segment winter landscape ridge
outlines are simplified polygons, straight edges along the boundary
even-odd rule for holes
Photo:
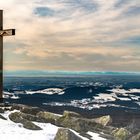
[[[59,76],[58,77],[54,76],[44,77],[5,77],[4,84],[4,100],[5,104],[1,104],[1,127],[2,131],[0,132],[3,139],[7,136],[12,137],[15,139],[19,136],[24,139],[40,138],[42,140],[46,139],[49,140],[82,140],[80,139],[89,140],[139,140],[140,124],[140,114],[139,105],[140,98],[139,94],[140,92],[140,88],[139,75],[107,75],[73,76]],[[13,130],[13,126],[14,127],[16,131]]]

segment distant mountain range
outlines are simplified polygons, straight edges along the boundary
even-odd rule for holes
[[[4,71],[4,76],[17,76],[21,77],[19,76],[23,77],[22,76],[26,77],[26,76],[28,77],[33,76],[37,77],[35,76],[83,76],[98,75],[140,75],[140,72],[118,72],[104,71],[106,72],[100,71],[92,71],[90,72],[86,71],[88,72],[84,71],[86,72],[74,71],[33,71],[35,70],[31,71],[32,70],[28,71],[23,70],[19,71]]]

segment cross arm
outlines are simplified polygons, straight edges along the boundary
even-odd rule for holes
[[[0,36],[10,36],[15,35],[15,29],[8,29],[4,30],[0,30]]]

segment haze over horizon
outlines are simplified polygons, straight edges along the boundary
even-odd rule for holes
[[[10,76],[15,77],[41,77],[39,76],[43,77],[54,76],[52,77],[57,76],[94,76],[99,75],[97,76],[101,75],[99,76],[104,75],[120,75],[118,76],[123,75],[134,75],[132,76],[136,75],[139,76],[140,74],[140,72],[121,72],[113,71],[115,72],[109,71],[54,71],[38,70],[40,71],[34,70],[35,71],[31,70],[19,70],[17,71],[4,71],[4,77],[10,77],[8,76],[12,77]]]
[[[16,36],[12,37],[4,38],[4,71],[23,71],[21,70],[33,71],[45,70],[52,71],[97,71],[140,72],[140,1],[138,0],[89,0],[26,0],[22,1],[16,0],[8,0],[4,1],[0,0],[1,7],[4,11],[4,28],[16,28]]]

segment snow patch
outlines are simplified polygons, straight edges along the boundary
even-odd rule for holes
[[[99,94],[97,94],[99,95],[94,97],[95,101],[100,101],[98,102],[102,101],[105,102],[112,101],[116,101],[117,96],[115,94],[111,94],[101,93]]]
[[[68,129],[71,131],[76,135],[82,139],[85,140],[90,140],[87,138],[82,136],[78,133],[75,131],[71,129]]]
[[[116,89],[107,90],[112,92],[115,93],[124,94],[128,93],[126,94],[131,93],[140,93],[140,89],[134,89],[124,90],[126,89],[114,88]]]
[[[15,99],[19,99],[20,97],[13,93],[8,92],[4,91],[3,98],[10,98]]]
[[[122,97],[117,97],[119,100],[124,101],[131,101],[131,99],[129,98],[122,98],[124,97],[120,98]]]
[[[90,135],[92,140],[107,140],[107,139],[100,137],[100,134],[88,131],[87,134]]]
[[[51,95],[56,94],[61,95],[65,93],[63,89],[57,88],[49,88],[47,89],[35,91],[25,91],[27,95],[28,94],[34,94],[39,93]]]
[[[140,106],[140,102],[134,102],[137,104]]]

